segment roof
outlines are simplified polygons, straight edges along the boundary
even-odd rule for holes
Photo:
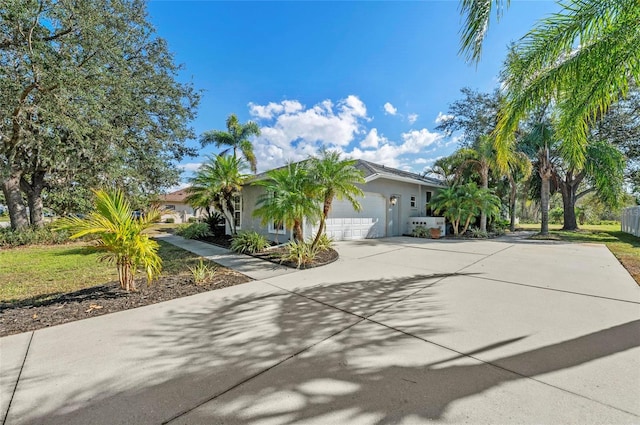
[[[422,184],[439,187],[444,186],[444,182],[436,178],[428,177],[424,175],[401,170],[374,163],[360,159],[357,159],[355,166],[362,171],[366,182],[380,178],[384,178],[418,184]],[[261,180],[267,177],[268,171],[253,176],[249,181]],[[277,169],[285,168],[286,165],[276,168]],[[300,162],[305,162],[305,160]]]
[[[188,188],[184,188],[167,194],[159,196],[159,201],[163,202],[186,203],[186,198],[188,195],[188,191],[187,193]]]
[[[356,167],[362,171],[367,182],[379,178],[388,178],[393,180],[410,181],[420,184],[425,184],[433,186],[444,186],[444,184],[441,180],[423,175],[385,166],[360,159],[361,160],[357,160]]]

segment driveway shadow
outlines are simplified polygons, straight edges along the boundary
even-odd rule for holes
[[[171,311],[148,332],[128,337],[130,342],[149,354],[129,359],[127,365],[134,371],[140,368],[157,370],[149,379],[123,389],[128,376],[119,376],[69,393],[60,409],[30,417],[26,423],[41,424],[183,423],[232,424],[277,423],[347,423],[357,420],[373,424],[389,424],[407,420],[420,423],[447,418],[447,409],[456,401],[497,388],[505,383],[572,367],[640,346],[640,319],[631,322],[497,360],[489,365],[427,342],[428,335],[447,331],[435,326],[429,328],[429,317],[438,317],[448,311],[429,287],[435,277],[414,276],[393,282],[372,280],[341,283],[331,296],[332,301],[348,307],[336,310],[311,300],[326,298],[327,287],[308,288],[296,294],[268,294],[253,299],[239,295],[218,304],[205,306],[192,311]],[[422,313],[425,323],[421,339],[343,312],[352,309],[375,310],[381,298],[408,286],[421,284],[424,302],[401,311],[403,315]],[[520,340],[524,336],[473,350],[477,353]],[[395,357],[392,352],[408,346],[407,353],[417,353],[416,357]],[[517,375],[508,369],[526,371]]]

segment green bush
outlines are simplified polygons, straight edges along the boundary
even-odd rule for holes
[[[199,284],[204,283],[210,280],[214,277],[217,267],[214,263],[214,265],[205,264],[203,258],[201,257],[198,264],[193,267],[188,267],[191,273],[195,284]]]
[[[316,245],[316,249],[319,251],[325,251],[332,248],[334,242],[333,238],[329,238],[326,234],[327,233],[323,233],[320,237]]]
[[[198,220],[194,217],[189,217],[188,219],[188,223],[196,223],[197,221]]]
[[[165,223],[171,224],[169,223],[175,223],[175,218],[171,217],[165,219]]]
[[[481,229],[473,227],[468,230],[468,233],[470,237],[475,238],[488,238],[488,234],[486,231],[482,231]]]
[[[193,223],[189,224],[180,224],[176,230],[176,234],[185,238],[186,239],[198,239],[203,238],[207,236],[211,236],[211,232],[209,231],[209,227],[207,223]]]
[[[421,238],[425,238],[429,237],[429,229],[423,226],[416,226],[412,232],[412,236],[414,237]]]
[[[235,252],[242,253],[249,253],[251,254],[263,251],[265,249],[270,246],[269,241],[262,235],[254,231],[242,231],[233,237],[231,242],[230,249]]]
[[[290,261],[296,263],[298,268],[309,265],[315,258],[319,251],[317,247],[313,249],[311,243],[300,241],[290,241],[286,246],[287,252],[281,257],[282,261]]]
[[[40,228],[35,228],[31,227],[21,230],[13,230],[10,228],[0,228],[0,247],[13,247],[25,245],[49,245],[65,243],[69,241],[69,233],[66,231],[53,230],[48,224],[47,226]]]
[[[564,214],[563,210],[561,207],[557,207],[552,209],[549,211],[549,221],[552,223],[561,223],[563,222]]]

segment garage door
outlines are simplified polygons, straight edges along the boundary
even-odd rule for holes
[[[355,240],[360,239],[385,237],[386,200],[380,193],[375,193],[365,192],[364,197],[358,200],[363,208],[360,212],[355,212],[350,202],[337,200],[333,203],[331,212],[326,224],[326,234],[336,240]]]

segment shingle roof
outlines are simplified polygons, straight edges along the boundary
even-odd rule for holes
[[[392,178],[397,177],[404,179],[414,180],[420,183],[424,183],[433,186],[443,186],[444,184],[441,180],[423,175],[385,166],[360,159],[358,159],[355,166],[362,171],[365,178],[375,176]],[[265,178],[268,172],[263,172],[252,177],[249,181],[259,180]],[[278,169],[287,167],[286,166],[275,168]]]
[[[441,186],[444,184],[441,180],[423,175],[385,166],[360,159],[357,162],[356,167],[363,171],[365,178],[376,175],[381,177],[390,176],[402,177],[401,178],[414,180],[431,185],[437,186]]]
[[[159,197],[160,201],[165,202],[187,203],[186,202],[186,198],[188,195],[187,188],[183,188],[178,190]]]

